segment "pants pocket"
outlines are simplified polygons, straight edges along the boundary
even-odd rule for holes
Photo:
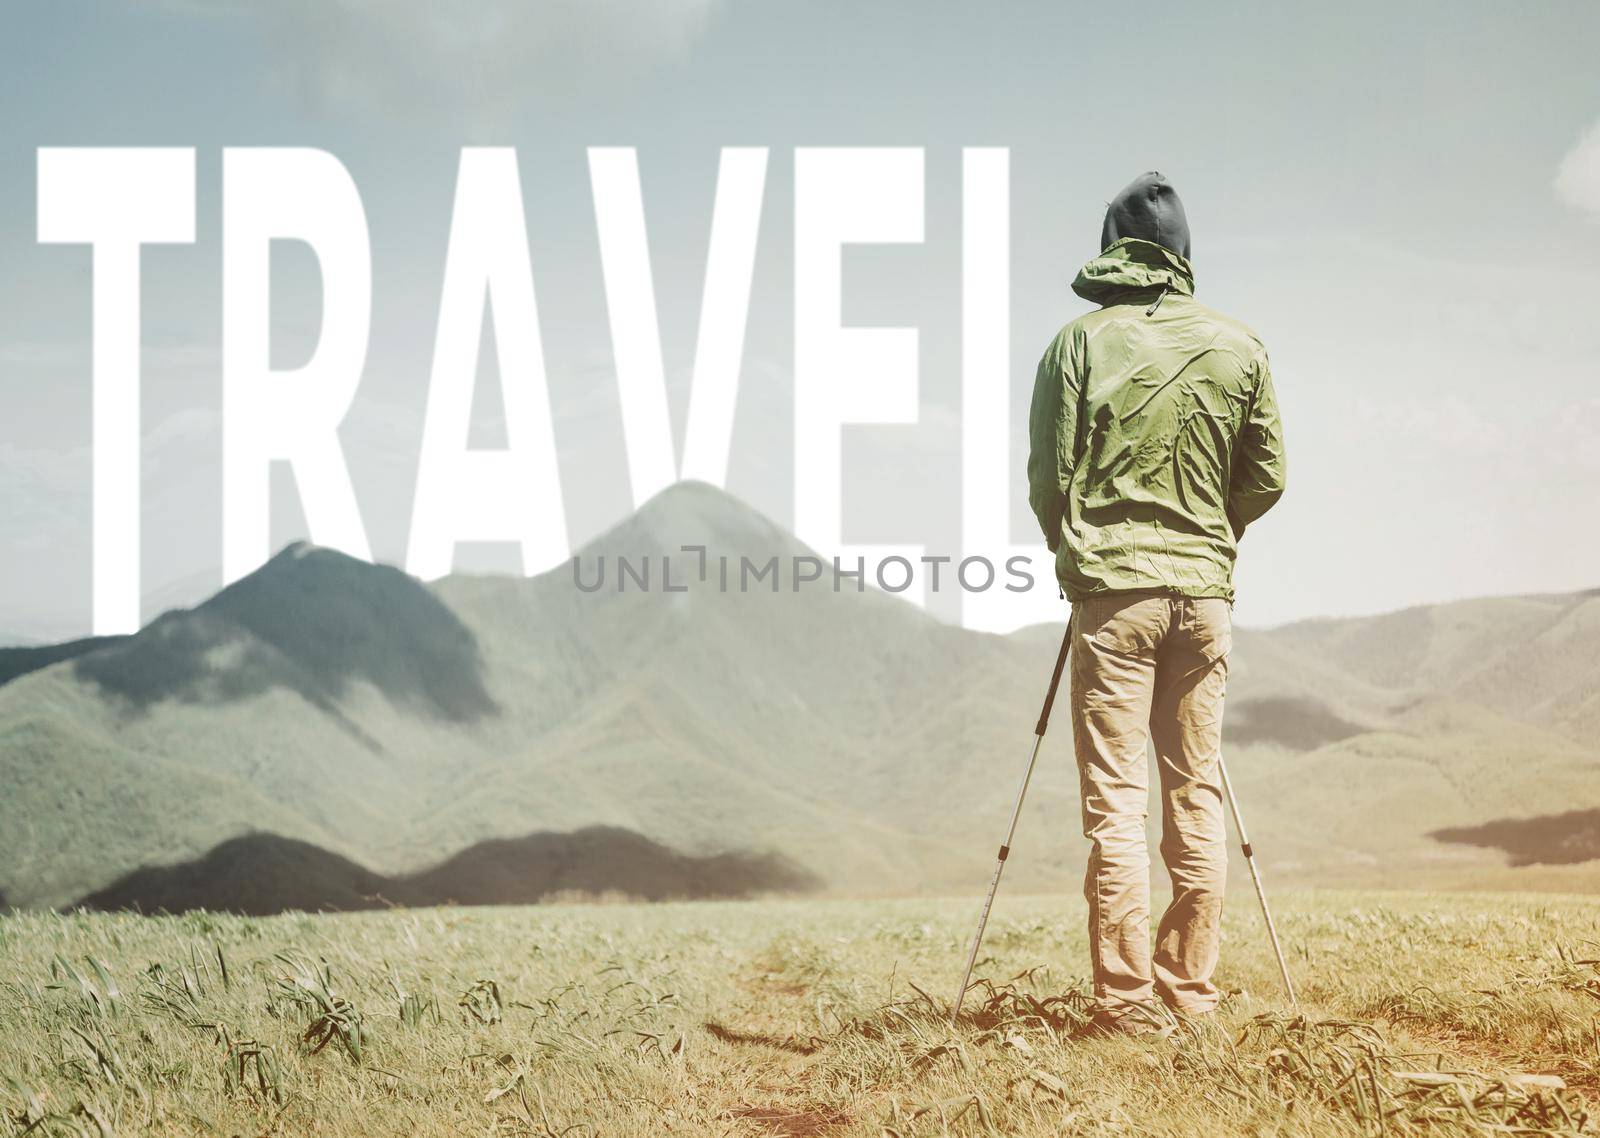
[[[1194,633],[1198,652],[1211,662],[1228,659],[1232,646],[1232,605],[1221,598],[1203,598],[1194,602]]]
[[[1086,637],[1098,648],[1125,656],[1144,656],[1154,652],[1164,635],[1169,618],[1169,600],[1164,595],[1133,598],[1125,596],[1109,596],[1091,599],[1082,603],[1076,616],[1079,635]]]

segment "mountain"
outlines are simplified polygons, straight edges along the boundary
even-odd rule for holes
[[[119,636],[92,636],[54,644],[9,646],[0,648],[0,686],[26,674],[119,642],[126,638]]]
[[[815,879],[778,857],[730,854],[702,857],[683,855],[626,830],[591,826],[570,834],[537,834],[479,844],[422,873],[390,878],[305,842],[268,834],[251,834],[226,841],[197,859],[173,866],[142,867],[77,902],[78,908],[179,913],[199,909],[261,915],[287,911],[352,911],[408,905],[535,903],[567,892],[595,895],[613,891],[644,899],[740,897],[766,892],[812,888]]]
[[[137,867],[183,866],[252,833],[303,844],[391,883],[493,842],[596,826],[629,832],[684,857],[783,855],[834,891],[874,893],[981,888],[1009,809],[1059,639],[1059,626],[998,636],[947,626],[894,596],[826,581],[794,589],[795,560],[812,552],[776,524],[718,489],[685,482],[662,493],[566,564],[538,577],[453,576],[426,586],[396,570],[298,544],[197,607],[167,613],[130,638],[1,661],[0,743],[0,889],[17,905],[62,905],[105,889]],[[1236,633],[1226,738],[1230,766],[1263,860],[1276,881],[1581,888],[1600,886],[1600,860],[1526,856],[1495,840],[1463,837],[1473,828],[1600,807],[1600,593],[1480,600]],[[1073,888],[1082,863],[1076,782],[1065,715],[1055,717],[1007,878],[1018,888]],[[1589,850],[1581,835],[1558,848]]]

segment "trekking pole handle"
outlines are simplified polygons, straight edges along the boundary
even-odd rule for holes
[[[1045,734],[1055,698],[1068,656],[1072,637],[1072,622],[1069,617],[1068,626],[1055,664],[1052,676],[1039,719],[1035,729],[1035,735],[1041,737]]]

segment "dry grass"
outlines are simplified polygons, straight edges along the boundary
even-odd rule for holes
[[[1600,1083],[1600,901],[1580,898],[1322,893],[1283,896],[1281,922],[1306,999],[1303,1018],[1286,1014],[1248,898],[1229,908],[1222,982],[1233,992],[1219,1016],[1157,1041],[1086,1038],[1081,903],[1057,898],[1002,898],[962,1027],[949,1030],[947,1001],[975,905],[972,901],[779,902],[419,911],[268,918],[13,914],[0,920],[0,1135],[210,1134],[845,1135],[1241,1134],[1245,1135],[1586,1134]]]

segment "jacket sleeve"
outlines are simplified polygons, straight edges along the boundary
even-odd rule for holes
[[[1059,333],[1044,354],[1037,369],[1029,417],[1030,450],[1028,464],[1029,502],[1043,533],[1049,550],[1056,553],[1061,540],[1063,519],[1076,456],[1077,411],[1082,381],[1080,362],[1082,354],[1074,350],[1075,336],[1070,328]]]
[[[1281,419],[1266,354],[1262,352],[1255,358],[1256,382],[1242,432],[1237,440],[1229,487],[1227,514],[1236,540],[1241,537],[1247,526],[1265,514],[1282,496],[1285,486],[1285,453]]]

